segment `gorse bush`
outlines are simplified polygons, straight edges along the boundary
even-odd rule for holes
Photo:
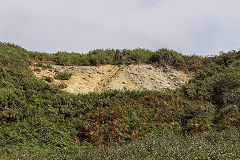
[[[53,78],[48,76],[46,76],[45,75],[44,80],[50,83],[53,82]]]
[[[146,95],[139,98],[128,99],[128,97],[123,97],[122,103],[108,105],[96,104],[98,107],[94,109],[88,108],[87,112],[83,112],[84,116],[80,118],[80,121],[79,140],[82,141],[93,144],[109,144],[115,142],[127,142],[125,141],[140,139],[150,133],[161,133],[166,134],[170,133],[181,134],[194,134],[199,132],[209,130],[213,127],[213,120],[215,113],[215,107],[208,103],[198,102],[200,101],[194,102],[173,97],[167,97],[150,93],[146,93]],[[117,95],[113,95],[111,92],[111,99],[115,99]],[[130,103],[131,99],[134,103]],[[166,100],[170,98],[170,101]]]
[[[220,128],[225,128],[221,125],[225,124],[228,126],[235,125],[239,125],[239,121],[240,119],[233,115],[233,121],[231,118],[227,118],[228,116],[232,117],[233,111],[237,116],[239,112],[240,100],[240,80],[240,75],[238,63],[239,59],[240,52],[230,52],[227,54],[223,54],[216,58],[216,60],[203,70],[198,72],[194,78],[190,80],[188,84],[183,87],[183,91],[188,98],[194,99],[210,101],[214,105],[216,106],[217,120],[219,123]],[[223,120],[225,121],[223,124]]]
[[[33,67],[39,67],[43,69],[52,69],[52,66],[48,64],[47,65],[42,63],[38,63],[33,65],[35,66]]]
[[[197,135],[204,131],[220,130],[235,127],[239,127],[240,85],[239,81],[240,77],[239,63],[240,53],[234,51],[214,57],[185,56],[173,51],[166,49],[162,49],[155,52],[143,49],[127,50],[94,50],[85,55],[81,54],[60,52],[53,54],[29,52],[22,48],[9,43],[0,43],[0,147],[0,155],[12,155],[16,150],[34,148],[32,152],[47,150],[52,150],[76,148],[82,145],[108,146],[113,143],[117,143],[121,144],[143,139],[151,135],[158,135],[159,138],[164,135],[188,136]],[[112,64],[151,63],[157,66],[171,66],[186,71],[194,72],[195,76],[183,87],[177,90],[151,91],[121,91],[113,90],[100,93],[94,93],[74,95],[60,90],[66,86],[61,85],[57,86],[48,84],[45,81],[51,82],[50,78],[38,79],[28,67],[32,62],[41,61],[40,64],[46,61],[57,64],[64,65],[89,65]],[[58,73],[58,78],[63,80],[71,78],[71,73]]]
[[[54,76],[55,79],[64,80],[69,80],[71,78],[72,74],[73,73],[64,72],[63,73],[59,73]]]

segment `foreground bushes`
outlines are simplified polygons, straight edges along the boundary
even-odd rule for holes
[[[149,92],[145,95],[138,98],[129,98],[124,96],[125,93],[110,93],[113,99],[120,95],[123,100],[119,103],[115,104],[117,100],[112,100],[113,104],[103,104],[105,105],[95,104],[96,108],[88,107],[87,111],[81,115],[85,115],[80,118],[80,131],[79,129],[80,140],[92,144],[106,144],[116,142],[127,142],[125,141],[140,139],[150,133],[160,133],[167,134],[171,133],[180,134],[195,134],[198,132],[209,130],[213,127],[213,120],[215,113],[215,107],[211,104],[198,101],[194,102],[186,100],[180,97],[169,97],[164,95],[157,95]],[[127,93],[129,94],[137,94],[135,93]],[[128,102],[132,100],[132,104]]]
[[[77,159],[90,159],[97,160],[108,159],[112,160],[119,159],[119,160],[124,159],[180,159],[229,159],[234,160],[239,158],[240,152],[240,132],[239,128],[232,128],[220,132],[212,131],[201,133],[195,136],[191,136],[185,137],[173,135],[166,136],[160,135],[151,136],[143,140],[135,141],[131,143],[122,144],[122,145],[115,144],[105,148],[81,146],[77,147],[62,148],[58,150],[38,148],[19,148],[17,150],[15,145],[11,149],[16,151],[14,155],[12,155],[7,152],[3,153],[0,157],[2,159]]]

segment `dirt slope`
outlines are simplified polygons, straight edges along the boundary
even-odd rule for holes
[[[37,77],[41,78],[44,76],[54,77],[55,74],[59,72],[69,72],[73,73],[73,74],[70,80],[54,80],[53,84],[59,84],[63,83],[67,85],[67,88],[63,89],[66,91],[77,94],[77,93],[100,92],[109,89],[117,89],[121,90],[125,89],[132,90],[145,90],[143,89],[152,90],[160,90],[166,88],[174,89],[179,87],[186,83],[190,77],[192,76],[181,71],[175,70],[169,67],[168,68],[164,68],[153,66],[149,64],[134,64],[130,65],[114,65],[92,66],[66,66],[52,65],[54,69],[36,69],[36,67],[31,67]]]

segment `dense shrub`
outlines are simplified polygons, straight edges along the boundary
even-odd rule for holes
[[[234,126],[239,126],[240,122],[240,114],[239,107],[235,105],[230,105],[225,107],[224,107],[219,110],[215,118],[216,123],[219,128],[219,129],[223,129],[228,128]]]
[[[45,75],[44,80],[50,83],[53,82],[53,78],[48,76],[46,76]]]
[[[35,66],[33,67],[39,67],[43,69],[52,69],[52,66],[48,64],[38,63],[33,65]]]
[[[71,78],[72,74],[73,73],[64,72],[63,73],[59,73],[54,76],[55,79],[64,80],[69,80]]]

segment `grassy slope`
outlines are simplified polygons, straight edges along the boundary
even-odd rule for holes
[[[56,150],[80,150],[82,145],[107,146],[116,142],[120,144],[147,137],[151,134],[158,135],[157,139],[161,140],[162,135],[194,135],[206,131],[214,131],[239,126],[240,86],[240,60],[240,52],[231,52],[212,58],[193,56],[184,56],[176,52],[170,50],[164,49],[154,52],[147,50],[135,49],[137,50],[95,50],[86,55],[70,54],[61,52],[52,55],[43,53],[28,52],[20,47],[10,44],[0,43],[0,139],[0,152],[5,156],[15,154],[22,152],[37,152],[46,153]],[[144,92],[116,91],[109,91],[99,94],[93,93],[85,95],[73,95],[68,93],[62,92],[58,86],[50,86],[42,80],[37,79],[29,69],[28,66],[34,58],[34,60],[49,61],[59,64],[66,65],[88,65],[134,63],[152,63],[163,66],[168,65],[187,71],[193,71],[197,72],[196,76],[184,87],[175,91],[167,90],[163,92],[143,91]],[[239,154],[238,150],[233,148],[232,155]],[[144,143],[143,146],[146,147],[151,143]],[[239,145],[239,141],[234,141],[235,145]],[[230,141],[225,144],[230,147]],[[118,149],[125,149],[120,146]],[[237,133],[234,138],[239,136]],[[132,146],[125,145],[127,148]],[[213,147],[219,147],[217,144]],[[108,148],[105,153],[108,154]]]

